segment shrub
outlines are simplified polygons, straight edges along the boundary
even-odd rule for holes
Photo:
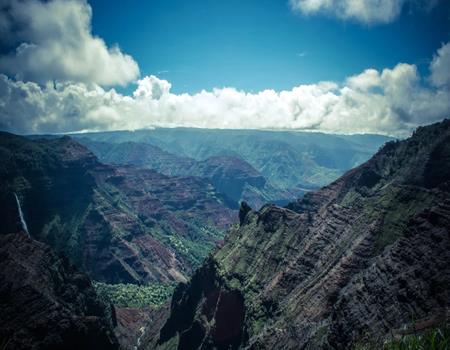
[[[94,282],[94,286],[97,292],[100,296],[102,298],[110,300],[115,305],[121,307],[134,307],[138,308],[151,307],[156,307],[160,306],[166,302],[172,294],[174,288],[174,284],[169,284],[155,283],[147,285],[123,284],[109,284],[98,282]]]

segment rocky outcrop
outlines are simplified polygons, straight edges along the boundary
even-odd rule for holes
[[[235,227],[228,233],[225,243],[194,276],[188,285],[179,287],[173,296],[170,315],[159,335],[159,348],[198,349],[242,348],[251,349],[348,349],[365,342],[381,343],[392,331],[419,319],[430,319],[447,312],[450,306],[450,254],[450,173],[446,161],[450,146],[450,120],[420,129],[408,140],[389,143],[366,163],[350,171],[333,183],[283,208],[272,205],[265,206],[258,211],[245,211],[240,227]],[[233,318],[232,323],[240,325],[240,337],[230,337],[222,344],[214,341],[215,327],[219,324],[216,313],[210,314],[206,306],[213,291],[232,293],[242,298],[242,304],[229,304],[228,312],[243,316],[243,323]],[[189,307],[190,312],[179,312]]]
[[[118,349],[118,344],[112,330],[115,325],[114,313],[110,306],[99,299],[88,277],[74,268],[66,258],[55,255],[49,247],[30,238],[22,232],[12,234],[0,235],[0,345],[2,349]]]
[[[233,349],[237,348],[241,343],[244,336],[243,330],[245,314],[244,300],[242,295],[239,291],[229,287],[222,280],[214,260],[209,258],[187,285],[179,285],[175,291],[171,306],[171,314],[161,331],[157,346],[162,344],[179,335],[178,349],[214,348]]]
[[[240,203],[239,217],[240,225],[242,226],[244,224],[247,214],[252,210],[250,206],[244,201]]]

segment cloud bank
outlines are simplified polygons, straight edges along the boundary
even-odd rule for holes
[[[56,0],[45,2],[34,0],[0,0],[0,47],[9,49],[7,53],[0,56],[0,71],[21,80],[38,82],[43,84],[50,80],[64,81],[68,80],[109,86],[116,85],[124,85],[136,79],[139,74],[138,66],[131,56],[125,54],[116,46],[108,48],[101,38],[92,36],[91,29],[92,10],[85,0]]]
[[[266,90],[256,93],[249,93],[231,88],[223,88],[191,94],[174,94],[168,81],[151,76],[139,80],[133,96],[125,96],[112,89],[107,90],[95,84],[75,83],[70,82],[42,85],[32,82],[22,82],[0,75],[0,129],[21,133],[63,132],[86,130],[103,130],[134,129],[158,126],[177,126],[211,128],[293,129],[343,133],[375,133],[404,136],[417,126],[441,120],[450,116],[450,73],[448,67],[450,57],[449,42],[438,50],[431,63],[429,77],[421,77],[415,65],[401,63],[392,68],[382,70],[368,69],[359,74],[349,77],[343,82],[320,82],[316,84],[301,85],[285,91]]]
[[[433,7],[437,2],[437,0],[288,0],[292,9],[306,15],[310,15],[318,13],[323,13],[327,15],[336,17],[343,20],[353,20],[367,24],[389,23],[396,19],[400,14],[404,5],[409,4],[409,6],[427,10]]]
[[[218,88],[193,94],[176,94],[171,92],[171,83],[152,75],[137,81],[137,87],[131,96],[124,95],[107,86],[129,83],[136,80],[140,72],[136,62],[117,48],[108,48],[103,40],[91,34],[92,10],[85,0],[52,0],[48,1],[28,0],[0,0],[0,129],[17,133],[54,133],[104,130],[135,129],[159,126],[176,126],[208,128],[313,130],[340,133],[375,133],[404,136],[418,126],[450,117],[450,43],[443,45],[432,58],[427,76],[421,77],[416,66],[404,63],[382,70],[368,69],[341,82],[324,81],[315,84],[301,85],[285,91],[266,90],[251,94],[231,87]],[[387,12],[395,16],[405,1],[382,0],[364,1],[368,6],[362,6],[362,0],[344,0],[341,11],[375,11],[372,6],[378,5],[380,14]],[[312,12],[337,5],[335,0],[291,0],[292,6],[302,6]],[[374,18],[365,13],[367,19]]]

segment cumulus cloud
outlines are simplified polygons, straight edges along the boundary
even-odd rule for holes
[[[163,95],[167,95],[171,89],[171,85],[168,81],[159,79],[154,76],[148,76],[138,81],[138,88],[134,91],[133,96],[137,98],[146,98],[159,100]]]
[[[289,0],[290,5],[293,10],[308,15],[319,13],[323,13],[345,20],[352,19],[366,24],[389,23],[396,19],[400,14],[404,5],[408,3],[413,7],[418,7],[422,9],[431,9],[437,2],[437,0]]]
[[[63,132],[86,130],[102,130],[135,129],[158,126],[177,126],[213,128],[293,129],[343,133],[375,133],[405,136],[417,126],[441,120],[450,117],[450,93],[448,67],[444,64],[448,58],[447,43],[438,52],[430,65],[430,77],[421,77],[415,65],[402,63],[382,70],[368,69],[341,82],[320,82],[316,84],[300,85],[290,90],[281,91],[267,90],[255,93],[249,93],[232,88],[219,88],[194,94],[174,94],[168,81],[150,75],[139,81],[133,96],[125,96],[112,89],[107,90],[95,84],[73,83],[48,83],[44,86],[31,82],[22,82],[0,75],[0,129],[21,133]]]
[[[0,58],[0,70],[11,76],[15,76],[17,80],[32,81],[44,84],[49,80],[58,81],[70,81],[89,83],[95,83],[101,85],[124,85],[136,79],[139,74],[138,66],[131,56],[124,54],[118,46],[108,47],[102,38],[93,36],[91,30],[92,9],[85,0],[52,0],[48,1],[32,0],[0,0],[0,44],[2,48]]]
[[[432,73],[430,78],[432,83],[437,86],[441,86],[450,85],[450,43],[442,45],[442,46],[434,57],[431,63],[431,69]]]

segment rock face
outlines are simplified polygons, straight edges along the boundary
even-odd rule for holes
[[[134,345],[139,345],[147,323],[149,318],[154,317],[155,310],[148,308],[149,309],[141,308],[125,308],[115,307],[115,311],[117,322],[117,326],[115,329],[115,333],[123,349],[134,349]]]
[[[381,343],[394,330],[420,319],[430,319],[446,312],[450,306],[450,175],[450,120],[418,129],[412,137],[404,141],[390,142],[366,163],[350,171],[333,183],[283,208],[269,204],[256,212],[241,207],[240,225],[229,232],[225,244],[194,275],[189,283],[178,286],[173,296],[170,313],[159,334],[148,342],[149,348],[172,349],[347,349],[368,341]],[[230,328],[226,333],[222,328],[225,319]]]
[[[65,258],[56,256],[48,246],[31,239],[22,232],[12,234],[0,235],[0,344],[2,349],[113,349],[118,349],[118,343],[113,333],[114,315],[110,306],[106,306],[98,297],[87,276],[77,271]]]
[[[13,193],[18,195],[31,236],[36,239],[47,243],[58,252],[62,252],[78,267],[89,274],[93,279],[108,283],[135,283],[183,281],[217,243],[222,240],[224,229],[237,220],[237,210],[232,208],[227,199],[215,190],[211,183],[199,177],[176,177],[163,175],[154,171],[125,166],[104,165],[87,149],[69,137],[33,140],[5,133],[0,133],[0,203],[6,219],[0,221],[0,233],[17,232],[17,205]]]

